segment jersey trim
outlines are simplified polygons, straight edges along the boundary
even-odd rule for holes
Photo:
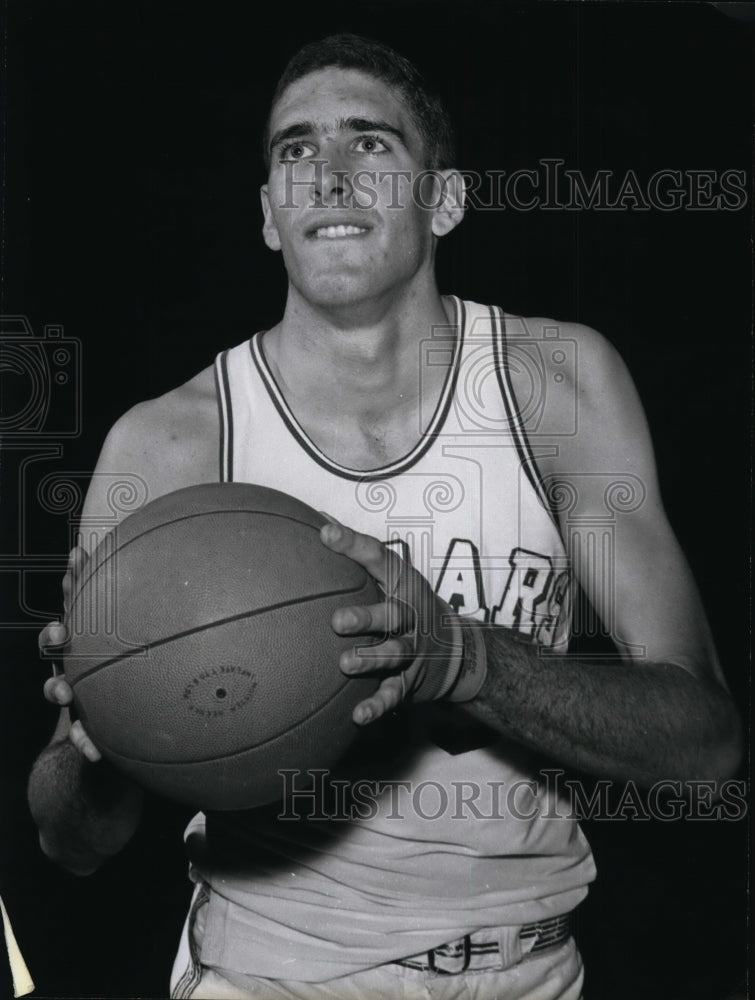
[[[217,358],[214,373],[218,401],[220,430],[219,437],[219,473],[221,482],[233,482],[233,422],[230,390],[227,366],[228,362],[228,350],[220,353]]]
[[[506,335],[505,315],[500,307],[489,306],[492,328],[496,373],[510,428],[522,466],[528,479],[544,509],[548,512],[560,534],[560,527],[558,518],[543,483],[543,479],[532,451],[521,419],[521,415],[513,389],[508,361],[508,345]]]
[[[314,461],[331,472],[343,478],[359,482],[388,478],[404,472],[417,463],[431,446],[445,422],[455,395],[466,324],[466,309],[462,301],[452,295],[454,307],[454,323],[457,333],[454,354],[439,401],[429,426],[414,448],[400,459],[388,465],[372,469],[356,470],[338,464],[325,455],[307,436],[289,407],[270,369],[262,347],[260,334],[255,335],[249,342],[252,358],[261,378],[276,409],[289,430],[300,445]]]

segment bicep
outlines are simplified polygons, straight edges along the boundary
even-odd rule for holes
[[[105,535],[130,513],[142,506],[150,499],[149,473],[145,456],[139,454],[138,437],[138,420],[126,413],[113,427],[106,438],[91,479],[84,504],[80,523],[78,544],[90,555]]]
[[[107,436],[90,484],[83,510],[80,529],[81,545],[90,553],[108,532],[126,517],[152,500],[183,487],[217,481],[217,450],[216,413],[206,405],[190,407],[174,393],[160,399],[139,404],[118,421]]]
[[[562,455],[560,473],[567,481],[572,473],[579,496],[577,508],[563,524],[576,577],[621,655],[629,660],[676,664],[698,677],[724,681],[698,590],[686,558],[667,519],[660,496],[653,448],[643,408],[628,371],[614,349],[592,331],[587,331],[579,399],[579,431]]]
[[[714,678],[724,685],[723,676],[699,593],[687,561],[659,503],[657,509],[617,514],[615,521],[601,527],[597,532],[582,525],[571,532],[571,550],[574,570],[582,587],[617,649],[625,659],[655,663],[676,664],[699,678]]]

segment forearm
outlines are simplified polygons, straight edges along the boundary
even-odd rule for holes
[[[517,638],[511,630],[500,627],[483,628],[487,657],[488,675],[477,697],[466,705],[468,711],[505,736],[569,766],[596,775],[648,785],[660,779],[725,779],[736,769],[741,751],[740,722],[727,691],[714,682],[702,682],[677,665],[613,661],[581,661],[550,655]]]
[[[35,763],[29,779],[28,799],[31,812],[40,832],[40,843],[43,850],[51,859],[76,874],[89,874],[124,846],[135,830],[141,814],[142,793],[133,783],[124,778],[104,761],[94,764],[86,760],[68,739],[59,739],[47,746]]]

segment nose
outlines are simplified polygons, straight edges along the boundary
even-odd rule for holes
[[[315,193],[318,201],[329,206],[346,207],[350,202],[353,192],[351,177],[351,170],[348,158],[335,143],[331,148],[322,151],[323,155],[316,173],[315,184]]]

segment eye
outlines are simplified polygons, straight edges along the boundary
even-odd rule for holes
[[[354,148],[356,152],[363,152],[369,154],[380,153],[388,150],[388,147],[381,137],[374,135],[367,135],[356,139]]]
[[[307,159],[315,155],[315,151],[310,144],[297,140],[283,145],[280,149],[278,158],[280,162],[289,161],[297,161]]]

